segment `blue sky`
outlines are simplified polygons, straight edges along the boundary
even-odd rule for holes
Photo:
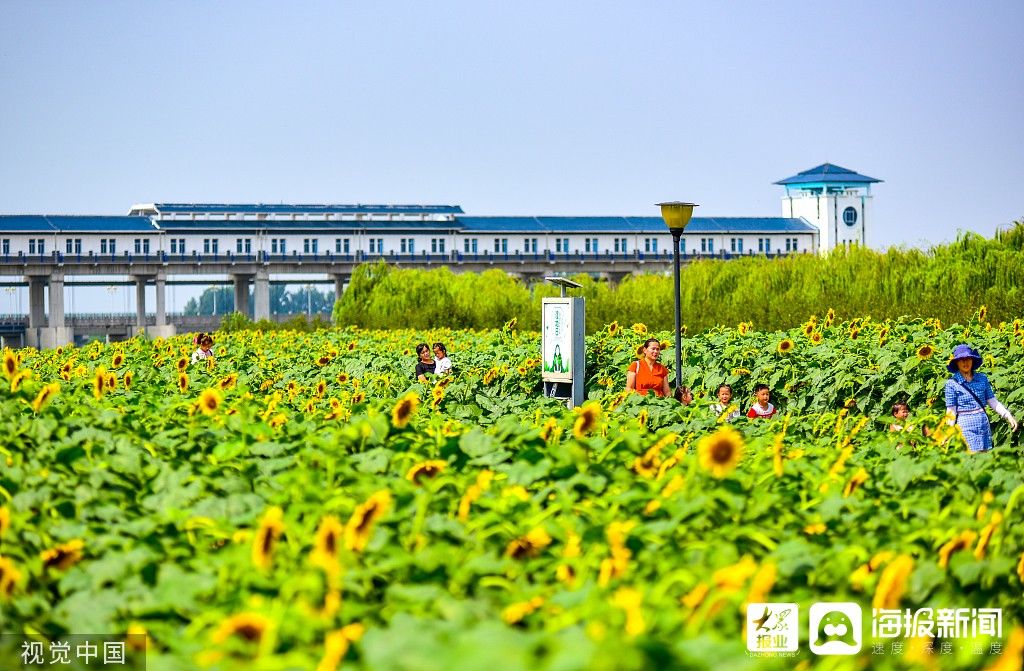
[[[187,2],[2,2],[0,12],[0,213],[124,213],[132,202],[172,201],[456,203],[472,214],[658,214],[652,203],[667,199],[694,200],[703,215],[779,215],[780,179],[828,160],[886,181],[875,188],[875,228],[867,233],[869,245],[926,245],[952,239],[960,228],[991,235],[997,227],[1024,216],[1024,69],[1014,65],[1024,24],[1024,2],[697,3],[671,2]]]

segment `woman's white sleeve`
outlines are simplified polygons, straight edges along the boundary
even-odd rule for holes
[[[1009,423],[1014,424],[1015,420],[1011,412],[994,397],[988,399],[988,404],[996,413],[998,415]]]

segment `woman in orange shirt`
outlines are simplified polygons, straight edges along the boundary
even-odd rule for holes
[[[651,390],[659,397],[669,396],[671,392],[669,382],[669,370],[657,361],[661,352],[661,346],[659,340],[650,337],[637,352],[642,357],[628,367],[626,377],[626,390],[633,390],[642,395],[646,395]]]

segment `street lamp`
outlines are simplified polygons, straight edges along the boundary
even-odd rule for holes
[[[693,208],[699,206],[693,203],[675,201],[656,204],[661,208],[662,217],[669,229],[673,239],[674,276],[675,356],[675,381],[677,393],[681,386],[681,306],[680,283],[680,238],[685,228],[691,220]]]

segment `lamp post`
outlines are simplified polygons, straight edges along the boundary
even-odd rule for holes
[[[685,228],[690,221],[693,210],[697,205],[693,203],[675,201],[669,202],[657,203],[661,210],[662,217],[670,231],[673,239],[674,277],[674,306],[675,328],[674,348],[675,360],[675,381],[677,393],[681,386],[681,306],[680,283],[680,238]]]

